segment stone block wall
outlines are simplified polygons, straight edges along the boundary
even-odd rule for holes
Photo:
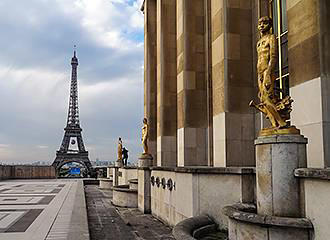
[[[295,170],[295,176],[299,179],[301,187],[300,196],[302,200],[301,205],[304,210],[304,217],[308,218],[312,222],[314,229],[314,239],[321,240],[325,240],[329,239],[330,232],[329,225],[330,207],[329,209],[330,187],[330,170],[327,169],[304,168]]]
[[[253,141],[260,129],[268,125],[267,121],[258,113],[248,106],[249,100],[257,98],[257,88],[256,67],[257,57],[255,46],[259,36],[257,29],[258,18],[269,14],[269,0],[174,0],[168,1],[146,0],[144,4],[145,24],[145,116],[150,120],[150,147],[154,160],[154,165],[165,166],[176,166],[210,165],[217,167],[240,166],[255,166]],[[302,130],[302,134],[310,139],[308,146],[308,167],[330,167],[330,88],[329,83],[330,77],[330,29],[330,2],[326,0],[287,0],[288,47],[290,82],[290,94],[293,99],[292,123]]]
[[[226,173],[224,168],[217,171],[209,172],[202,170],[202,172],[185,170],[179,168],[176,170],[152,170],[151,175],[155,181],[151,188],[151,210],[152,214],[168,224],[172,226],[187,218],[203,214],[207,214],[214,218],[222,227],[227,226],[227,219],[223,214],[221,210],[224,206],[238,202],[253,202],[254,198],[254,177],[253,170],[249,169],[249,174],[241,174],[239,169],[231,169],[237,173]],[[170,178],[175,186],[171,191],[167,186],[161,185],[162,178],[167,182]],[[161,183],[157,186],[157,177]]]
[[[137,168],[119,168],[118,171],[118,185],[126,185],[130,182],[127,182],[132,179],[137,179],[138,177],[138,172]]]
[[[204,1],[196,0],[177,0],[177,25],[177,83],[177,141],[178,145],[177,166],[199,166],[208,164],[207,155],[207,129],[208,125],[207,112],[207,91],[206,87],[205,44],[205,10]]]
[[[252,14],[252,0],[240,1],[211,0],[212,61],[213,110],[213,117],[214,159],[214,166],[220,167],[237,166],[253,166],[255,163],[253,141],[255,137],[254,130],[254,111],[248,105],[249,101],[254,98],[255,92],[255,86],[253,74]],[[244,158],[240,157],[244,154]]]
[[[14,166],[7,165],[3,166],[0,166],[0,180],[11,179],[42,179],[55,178],[56,174],[55,169],[51,166],[38,166],[20,165]]]
[[[168,1],[157,0],[157,166],[176,166],[177,162],[177,70],[177,60],[176,21],[176,0],[166,0]]]
[[[329,52],[330,46],[330,33],[329,29],[330,19],[330,2],[326,0],[298,0],[296,1],[287,1],[288,29],[289,61],[290,83],[290,89],[291,95],[294,101],[293,106],[292,119],[292,123],[298,127],[309,140],[307,148],[308,163],[308,167],[330,167],[330,107],[329,103],[330,99],[330,90],[329,86],[330,76],[330,56]]]
[[[4,165],[0,166],[0,180],[3,180],[12,178],[13,174],[14,176],[13,172],[14,168],[13,170],[13,166],[2,166]]]
[[[150,152],[154,158],[154,165],[158,164],[157,163],[157,98],[157,19],[157,0],[147,0],[144,4],[144,32],[144,73],[144,116],[148,119],[149,123],[150,130],[149,137],[149,146]]]

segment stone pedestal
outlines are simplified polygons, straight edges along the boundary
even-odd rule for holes
[[[113,186],[117,186],[118,185],[118,181],[119,167],[114,167],[112,168],[113,170],[112,174],[113,176]]]
[[[115,162],[115,166],[120,168],[123,167],[123,161],[122,160],[118,160]]]
[[[302,218],[301,199],[299,180],[294,177],[294,169],[306,167],[306,149],[307,139],[298,134],[292,134],[290,135],[275,135],[258,137],[255,141],[256,151],[256,156],[257,208],[253,205],[236,204],[228,206],[223,209],[225,215],[229,216],[229,239],[242,240],[250,239],[261,240],[286,240],[297,239],[312,240],[313,225],[309,219]]]
[[[140,158],[139,157],[138,167],[139,165],[138,172],[138,209],[144,213],[151,213],[151,184],[150,180],[151,176],[151,170],[150,168],[153,164],[153,157],[149,154],[142,154]]]
[[[141,154],[141,155],[138,162],[138,167],[149,167],[153,165],[153,159],[152,155],[148,154]]]
[[[102,189],[111,189],[111,188],[113,185],[113,181],[112,179],[104,178],[100,178],[99,181],[99,188]]]
[[[300,135],[271,135],[257,138],[255,142],[256,148],[256,164],[257,196],[257,214],[287,217],[300,217],[301,214],[299,194],[300,190],[298,179],[294,178],[294,170],[298,168],[306,167],[306,149],[307,139]]]

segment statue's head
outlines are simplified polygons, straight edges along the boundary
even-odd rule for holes
[[[144,118],[143,121],[144,124],[147,124],[147,118]]]
[[[266,16],[259,18],[258,23],[258,29],[260,32],[261,33],[265,33],[269,32],[272,26],[272,19],[270,17]]]
[[[119,141],[121,141],[121,137],[119,137]]]

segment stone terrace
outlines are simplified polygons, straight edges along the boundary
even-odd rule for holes
[[[111,203],[112,191],[100,191],[96,185],[88,185],[84,187],[83,180],[77,180],[53,179],[51,180],[16,180],[0,181],[0,240],[24,240],[28,239],[35,240],[61,240],[68,239],[73,240],[77,239],[82,240],[95,239],[99,240],[106,239],[174,239],[171,233],[171,229],[154,218],[150,215],[141,214],[137,209],[115,208]]]

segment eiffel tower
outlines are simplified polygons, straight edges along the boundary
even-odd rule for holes
[[[77,72],[78,60],[76,56],[76,52],[74,49],[74,55],[72,58],[71,63],[72,67],[71,84],[69,102],[69,107],[66,127],[64,128],[65,132],[60,149],[56,153],[56,157],[52,165],[55,167],[57,174],[62,166],[67,163],[74,162],[82,164],[86,169],[88,175],[93,175],[92,166],[88,156],[88,150],[86,152],[81,133],[82,129],[80,126],[79,118],[78,99],[78,91]]]

